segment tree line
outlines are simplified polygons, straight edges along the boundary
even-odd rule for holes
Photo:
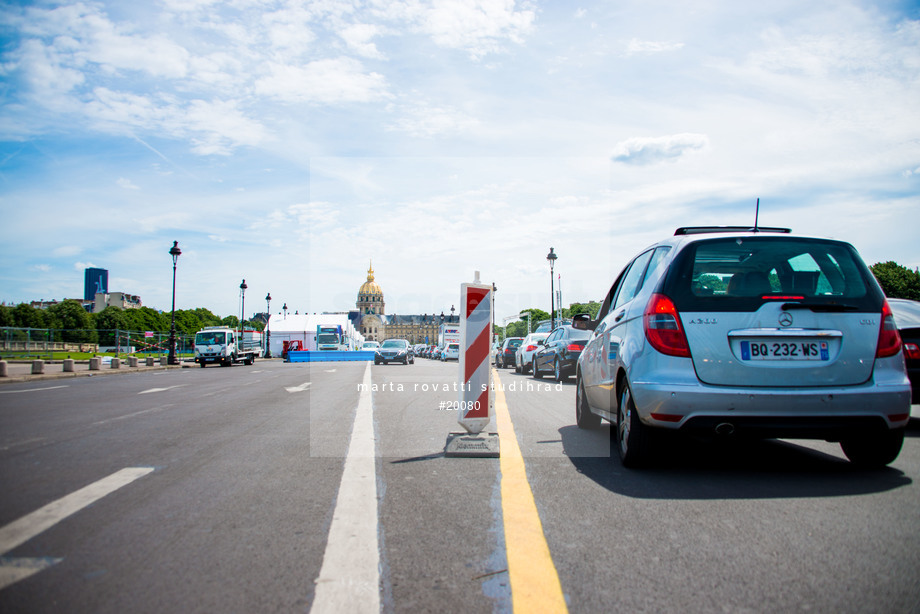
[[[170,313],[157,311],[148,307],[125,309],[110,305],[98,313],[89,313],[76,300],[66,300],[43,309],[24,303],[14,306],[0,305],[0,326],[16,328],[45,329],[60,331],[60,340],[75,343],[107,343],[114,330],[169,333],[171,318]],[[190,310],[176,310],[175,315],[176,330],[178,335],[192,335],[204,327],[223,325],[233,328],[239,327],[239,318],[234,315],[221,318],[204,307]],[[263,329],[264,325],[261,321],[246,320],[244,324],[246,328]]]

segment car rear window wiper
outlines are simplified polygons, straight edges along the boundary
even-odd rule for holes
[[[854,312],[861,311],[860,307],[854,305],[850,305],[837,303],[807,302],[788,302],[781,305],[782,310],[803,309],[808,309],[814,312]]]

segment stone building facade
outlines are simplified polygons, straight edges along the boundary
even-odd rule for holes
[[[443,323],[459,323],[459,315],[455,315],[453,306],[450,314],[394,315],[386,315],[383,290],[375,280],[372,263],[368,270],[366,282],[359,288],[356,304],[360,319],[358,329],[367,341],[381,342],[392,338],[409,340],[410,344],[437,344],[439,327]]]

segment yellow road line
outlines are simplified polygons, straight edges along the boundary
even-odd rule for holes
[[[501,495],[506,551],[512,598],[513,610],[518,613],[545,612],[568,612],[561,585],[545,536],[527,476],[523,457],[518,444],[502,387],[497,372],[493,372],[495,391],[495,417],[500,441]]]

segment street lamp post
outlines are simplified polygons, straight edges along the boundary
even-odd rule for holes
[[[555,328],[555,304],[553,270],[557,256],[554,252],[553,247],[551,247],[549,252],[546,257],[550,264],[551,273],[550,277],[551,279],[551,330]]]
[[[245,291],[248,287],[244,278],[240,284],[241,296],[241,307],[240,330],[240,334],[241,338],[244,330],[245,308]]]
[[[175,292],[176,272],[177,260],[182,251],[178,247],[178,242],[174,241],[173,247],[168,251],[172,258],[173,268],[172,295],[171,322],[167,363],[170,365],[177,365],[179,362],[176,353],[176,340],[175,317]]]
[[[284,315],[284,319],[286,319],[286,315],[288,308],[285,301],[282,310],[283,308]]]
[[[266,326],[266,349],[265,358],[271,358],[270,341],[270,327],[268,326],[270,319],[271,315],[270,306],[271,296],[269,292],[265,298],[267,304],[267,308],[266,313],[267,313]]]

